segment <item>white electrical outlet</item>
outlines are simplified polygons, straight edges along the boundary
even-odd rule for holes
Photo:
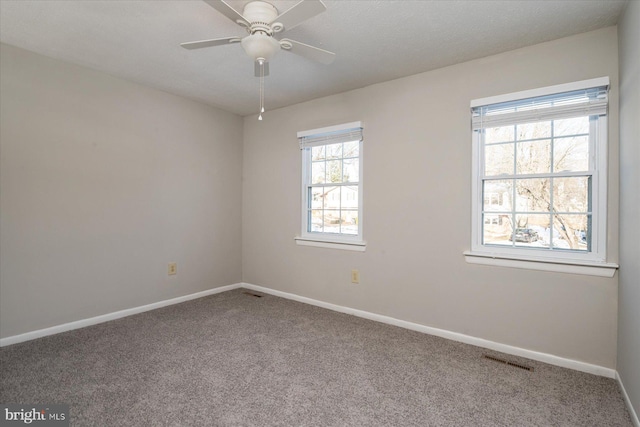
[[[355,269],[353,269],[351,273],[351,282],[356,284],[360,282],[360,279],[359,270]]]
[[[176,275],[177,273],[177,263],[173,262],[168,264],[168,275]]]

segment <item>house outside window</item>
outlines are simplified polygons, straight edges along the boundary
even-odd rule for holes
[[[351,250],[364,250],[365,244],[362,237],[362,167],[363,133],[361,121],[301,132],[298,133],[302,157],[302,228],[300,236],[295,239],[300,244],[332,247]]]
[[[472,249],[465,255],[569,264],[606,264],[607,164],[607,115],[609,78],[602,78],[471,101],[473,145],[472,199]]]

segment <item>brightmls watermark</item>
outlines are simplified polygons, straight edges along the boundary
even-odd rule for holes
[[[69,405],[59,404],[46,405],[38,404],[2,404],[0,407],[0,426],[20,426],[29,425],[41,427],[70,427],[70,418]]]

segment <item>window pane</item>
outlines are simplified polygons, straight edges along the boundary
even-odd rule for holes
[[[325,158],[325,146],[319,146],[315,147],[312,147],[312,160],[316,161],[317,160],[324,160]]]
[[[512,245],[511,237],[513,228],[512,225],[511,215],[507,214],[485,214],[483,216],[483,244]]]
[[[551,147],[550,140],[542,140],[540,141],[520,142],[516,144],[517,149],[516,158],[516,174],[526,174],[549,173],[551,168]]]
[[[582,134],[589,134],[589,117],[587,116],[582,117],[554,120],[554,135],[557,136],[573,135]]]
[[[513,235],[513,239],[516,246],[533,247],[549,247],[550,221],[550,214],[527,214],[525,215],[516,215],[516,226]]]
[[[553,222],[554,226],[553,231],[553,247],[559,249],[567,249],[583,251],[587,251],[590,243],[590,237],[591,233],[589,228],[590,224],[589,215],[571,214],[559,214],[553,216]]]
[[[309,231],[314,232],[323,232],[323,221],[324,223],[323,214],[323,210],[310,210],[310,217],[308,221],[309,225]]]
[[[326,145],[326,158],[329,159],[334,159],[341,158],[342,156],[342,148],[343,144],[341,143],[336,143],[338,144],[334,144]]]
[[[326,173],[325,172],[326,164],[323,160],[319,162],[312,162],[311,173],[311,184],[321,184],[326,182],[325,177]]]
[[[515,125],[510,125],[510,126],[487,128],[484,135],[485,135],[484,142],[487,144],[498,142],[509,142],[515,140]]]
[[[358,231],[358,210],[342,210],[341,213],[341,232],[345,234],[357,235]]]
[[[353,157],[358,157],[359,155],[359,145],[360,145],[359,141],[352,141],[354,142],[350,142],[344,143],[343,148],[343,156],[344,158]]]
[[[489,145],[485,146],[485,176],[492,176],[506,174],[510,175],[514,173],[514,143],[503,144]]]
[[[509,211],[513,208],[511,202],[512,198],[513,180],[488,180],[484,182],[483,191],[483,211]]]
[[[585,213],[589,211],[589,177],[570,177],[568,178],[555,178],[553,186],[554,206],[556,212],[566,212]]]
[[[516,212],[550,212],[550,180],[545,178],[543,179],[520,179],[516,180]]]
[[[322,209],[324,200],[324,187],[311,187],[309,190],[310,197],[309,195],[310,207],[313,209]]]
[[[340,194],[340,187],[323,187],[324,195],[323,193],[324,203],[324,209],[340,209],[340,203],[341,199]]]
[[[341,209],[358,209],[358,187],[354,186],[345,186],[341,188]]]
[[[340,225],[341,219],[339,210],[324,210],[324,232],[329,233],[340,233]]]
[[[542,122],[520,124],[517,125],[517,138],[519,141],[524,140],[534,139],[547,138],[551,136],[551,121],[544,121]]]
[[[353,159],[347,159],[343,161],[343,178],[344,182],[351,182],[355,183],[359,182],[359,161],[358,157]]]
[[[342,160],[332,160],[326,162],[327,166],[327,182],[334,183],[338,183],[342,182]]]
[[[559,138],[554,141],[554,172],[571,171],[589,171],[589,143],[588,136],[577,137]]]

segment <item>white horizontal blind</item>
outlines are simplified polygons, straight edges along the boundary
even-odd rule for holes
[[[489,128],[548,120],[568,118],[583,116],[606,115],[608,102],[608,85],[537,97],[515,100],[486,105],[477,106],[472,108],[472,130],[480,130],[484,128]]]
[[[301,149],[323,145],[348,142],[363,140],[363,129],[360,122],[355,122],[344,125],[328,128],[319,129],[311,131],[302,132],[298,133],[298,137]]]

